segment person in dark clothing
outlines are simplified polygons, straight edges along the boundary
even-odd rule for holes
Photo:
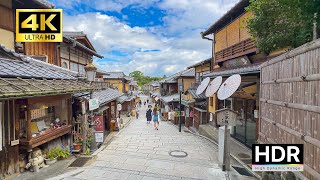
[[[146,112],[147,124],[150,124],[151,122],[152,117],[152,113],[151,106],[148,106],[148,110]]]

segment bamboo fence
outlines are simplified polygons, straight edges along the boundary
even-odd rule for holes
[[[312,180],[320,179],[320,40],[315,40],[275,58],[261,65],[260,111],[261,117],[259,131],[259,143],[294,144],[304,144],[304,170],[303,175]]]

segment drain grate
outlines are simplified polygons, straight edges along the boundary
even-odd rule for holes
[[[68,166],[70,167],[83,167],[88,161],[92,159],[92,157],[80,157],[76,159],[73,163]]]
[[[232,166],[240,175],[254,177],[249,171],[244,168],[235,166]]]
[[[188,155],[188,153],[180,150],[172,150],[174,151],[170,151],[169,154],[170,156],[180,158],[187,157]]]

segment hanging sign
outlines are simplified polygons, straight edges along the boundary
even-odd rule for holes
[[[216,111],[217,117],[217,121],[218,125],[223,125],[236,126],[236,121],[238,114],[237,112],[227,108],[219,110]]]
[[[94,128],[95,132],[96,142],[103,142],[104,126],[103,116],[94,116]]]
[[[95,99],[90,99],[89,102],[89,110],[91,111],[99,108],[99,103],[98,99],[94,98]]]

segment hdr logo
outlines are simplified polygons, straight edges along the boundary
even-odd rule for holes
[[[16,41],[19,42],[62,42],[63,37],[62,36],[62,9],[16,9]]]
[[[252,144],[252,170],[255,171],[303,171],[303,144]]]

